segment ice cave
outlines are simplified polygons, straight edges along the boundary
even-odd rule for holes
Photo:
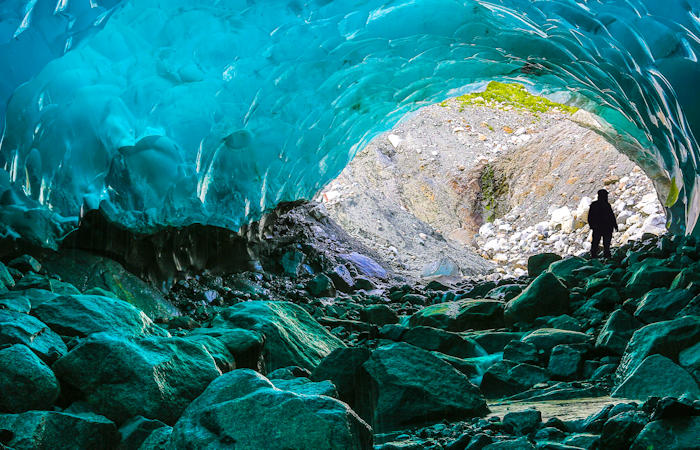
[[[112,0],[9,0],[0,4],[1,118],[4,122],[0,152],[3,236],[24,236],[53,247],[87,210],[100,209],[110,220],[130,229],[141,231],[198,223],[238,229],[282,201],[309,198],[338,174],[363,144],[419,107],[482,88],[485,80],[521,81],[534,92],[589,110],[600,120],[598,130],[651,176],[668,211],[670,229],[678,233],[693,233],[700,213],[697,136],[700,125],[700,104],[695,90],[700,74],[697,56],[700,46],[700,2],[693,0],[585,0],[547,1],[493,0],[349,1],[234,0],[208,1]]]
[[[0,0],[0,449],[297,450],[700,449],[700,95],[700,0]]]

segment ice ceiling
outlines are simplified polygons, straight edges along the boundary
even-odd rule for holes
[[[5,0],[0,5],[0,112],[6,119],[0,155],[0,233],[29,236],[46,244],[75,225],[81,213],[98,207],[114,221],[137,231],[202,222],[236,229],[280,202],[309,197],[338,174],[363,144],[417,108],[475,88],[487,80],[518,80],[537,92],[555,95],[595,113],[603,124],[599,130],[650,173],[668,207],[674,232],[694,231],[700,210],[697,136],[700,132],[699,64],[700,0],[230,0]]]

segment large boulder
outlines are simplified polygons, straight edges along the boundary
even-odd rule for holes
[[[543,328],[530,332],[521,339],[523,342],[532,344],[540,351],[549,354],[555,346],[564,344],[573,345],[587,345],[592,342],[592,338],[587,334],[573,331],[547,328]]]
[[[679,273],[680,269],[661,266],[659,260],[652,258],[647,258],[634,268],[632,274],[626,282],[625,291],[628,297],[640,297],[652,289],[662,287],[669,287],[673,280]]]
[[[201,393],[212,380],[221,375],[211,354],[202,346],[182,338],[148,337],[130,340],[107,333],[97,333],[86,338],[66,355],[54,363],[53,369],[61,381],[80,393],[93,410],[119,423],[130,417],[140,415],[152,419],[157,419],[169,424],[174,423],[188,404]]]
[[[536,277],[546,270],[554,262],[561,260],[563,258],[559,255],[554,253],[543,253],[530,256],[527,261],[527,265],[528,275],[531,277]]]
[[[411,316],[408,323],[412,326],[428,326],[451,331],[480,330],[503,327],[503,317],[504,303],[496,300],[489,300],[469,299],[432,305],[422,309]]]
[[[87,413],[79,414],[74,414],[52,411],[29,411],[21,414],[0,414],[0,435],[9,438],[1,442],[10,448],[18,450],[109,449],[115,448],[119,442],[120,436],[114,423],[101,416]]]
[[[644,359],[641,364],[637,366],[631,374],[625,378],[619,386],[612,392],[611,396],[615,397],[635,399],[643,401],[652,396],[661,397],[669,396],[679,397],[685,394],[697,399],[700,394],[700,389],[692,376],[686,371],[668,358],[661,355],[655,354]]]
[[[28,347],[46,362],[50,363],[67,352],[67,347],[58,335],[54,332],[44,323],[34,317],[18,312],[0,309],[0,345],[10,344],[22,344]]]
[[[550,264],[547,271],[552,273],[559,278],[567,281],[567,283],[574,280],[578,277],[577,271],[582,268],[590,264],[595,264],[595,261],[589,261],[583,258],[577,257],[571,257],[551,263]]]
[[[130,304],[121,300],[95,295],[65,295],[49,300],[35,307],[32,313],[58,333],[65,336],[79,336],[83,337],[93,333],[106,332],[112,332],[121,336],[136,336],[153,335],[168,336],[167,332],[153,323],[147,315]]]
[[[0,350],[0,411],[5,412],[17,413],[35,409],[49,409],[59,394],[59,382],[49,367],[26,346],[19,344]]]
[[[361,386],[362,374],[362,364],[370,358],[370,350],[360,347],[351,347],[349,348],[339,348],[335,350],[325,358],[321,362],[312,372],[311,379],[315,381],[331,380],[336,387],[340,399],[354,407],[356,395],[356,388]]]
[[[78,250],[65,250],[52,259],[44,260],[44,266],[48,272],[59,275],[62,279],[76,286],[82,293],[95,288],[114,293],[118,298],[131,304],[142,311],[152,319],[161,318],[168,318],[177,314],[177,310],[170,302],[166,300],[161,292],[129,272],[120,264],[115,261],[105,257]]]
[[[370,428],[345,404],[330,397],[315,395],[301,395],[275,388],[271,382],[252,370],[240,369],[231,372],[213,381],[201,395],[189,405],[174,427],[168,446],[173,449],[190,448],[220,448],[224,447],[282,449],[298,448],[319,449],[372,449],[372,437]]]
[[[523,323],[532,323],[537,317],[548,315],[554,316],[568,312],[569,306],[569,294],[568,290],[555,275],[550,272],[545,272],[540,275],[519,295],[507,303],[504,313],[506,324]]]
[[[370,359],[362,365],[368,376],[368,385],[363,390],[366,396],[358,407],[361,416],[365,417],[372,425],[375,432],[381,432],[398,429],[412,425],[438,422],[444,419],[464,419],[483,415],[488,412],[485,400],[478,388],[469,382],[468,378],[450,365],[427,351],[405,343],[397,343],[383,346],[373,351]]]
[[[289,366],[300,366],[312,371],[320,362],[326,356],[334,350],[345,346],[340,340],[332,335],[302,308],[290,302],[268,301],[251,301],[237,304],[222,311],[213,321],[213,326],[242,328],[258,332],[265,336],[264,357],[268,371]]]
[[[664,288],[656,288],[646,293],[642,298],[634,314],[637,319],[647,324],[666,320],[670,320],[688,304],[694,295],[689,291],[684,289],[675,289],[671,290]]]
[[[643,327],[636,331],[629,342],[623,355],[617,373],[618,379],[622,380],[626,378],[641,364],[644,359],[653,354],[660,354],[677,363],[680,352],[700,341],[700,317],[694,316],[686,316],[675,320],[654,323]]]
[[[700,433],[700,416],[671,418],[662,420],[656,420],[647,424],[636,437],[631,445],[630,450],[668,449],[696,449],[700,447],[699,441]]]
[[[611,314],[598,335],[595,345],[597,349],[617,355],[623,355],[628,342],[634,333],[642,324],[631,315],[622,309],[618,309]]]
[[[266,373],[263,355],[263,350],[265,343],[265,339],[263,335],[255,331],[247,330],[239,328],[196,328],[190,332],[188,336],[196,339],[197,336],[209,336],[222,342],[226,348],[234,357],[236,368],[249,368],[262,373]]]
[[[467,358],[481,356],[487,354],[476,342],[457,333],[450,332],[435,328],[423,326],[409,328],[402,336],[402,341],[426,350],[435,351],[460,358]]]

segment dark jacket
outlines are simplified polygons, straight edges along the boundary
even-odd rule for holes
[[[600,199],[591,203],[588,215],[588,223],[591,229],[595,231],[598,231],[604,234],[612,234],[613,229],[617,230],[618,226],[611,205],[606,201]]]

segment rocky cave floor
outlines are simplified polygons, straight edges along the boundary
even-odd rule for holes
[[[692,237],[647,234],[616,249],[611,260],[591,260],[545,253],[528,258],[527,273],[517,278],[408,281],[386,269],[381,256],[353,241],[310,203],[285,210],[246,237],[251,270],[188,273],[184,270],[161,291],[130,272],[147,273],[148,263],[137,270],[133,260],[117,260],[79,249],[6,256],[0,271],[0,448],[225,448],[530,449],[680,449],[699,448],[700,417],[700,242]]]

